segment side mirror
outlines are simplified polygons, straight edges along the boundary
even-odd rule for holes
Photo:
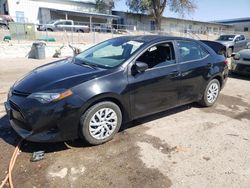
[[[141,73],[148,69],[148,64],[144,63],[145,62],[136,61],[133,67],[135,67],[132,69],[138,73]]]
[[[232,56],[234,60],[240,60],[240,54],[238,53],[232,53],[231,58]]]

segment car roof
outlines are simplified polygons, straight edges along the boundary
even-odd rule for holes
[[[139,41],[147,43],[152,42],[162,41],[171,40],[183,40],[196,41],[198,40],[182,37],[167,36],[157,35],[137,35],[135,36],[125,36],[119,37],[117,38],[122,38],[132,40]]]
[[[51,20],[55,22],[58,21],[74,21],[72,20],[61,19],[57,19],[55,20]]]

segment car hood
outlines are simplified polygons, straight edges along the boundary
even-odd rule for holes
[[[77,64],[73,63],[73,58],[68,60],[63,60],[51,63],[37,68],[32,71],[16,82],[13,87],[14,90],[25,93],[31,93],[45,91],[61,89],[67,89],[75,86],[79,84],[102,75],[108,70],[106,69],[96,68]]]
[[[240,55],[240,57],[245,58],[246,58],[250,59],[250,49],[245,49],[243,50],[242,50],[238,52]]]
[[[234,43],[233,41],[222,41],[218,40],[215,42],[218,42],[226,46],[231,44],[235,44]]]

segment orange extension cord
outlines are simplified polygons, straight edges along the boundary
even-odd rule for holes
[[[8,173],[3,181],[0,186],[0,188],[4,188],[3,187],[9,179],[9,182],[10,188],[14,188],[12,178],[12,171],[16,161],[18,154],[20,150],[20,148],[23,140],[24,139],[20,140],[14,151],[9,164]]]

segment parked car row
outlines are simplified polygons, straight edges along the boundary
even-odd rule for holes
[[[83,25],[79,24],[79,22],[75,22],[72,20],[54,20],[47,24],[39,24],[38,28],[36,29],[39,31],[69,31],[86,33],[90,32],[91,28],[87,24]],[[92,31],[97,32],[112,32],[117,33],[117,30],[113,27],[108,24],[96,24],[96,23],[92,25]]]
[[[93,31],[98,32],[106,32],[111,33],[109,32],[117,33],[118,32],[117,29],[116,29],[108,24],[94,24],[93,27]]]
[[[226,54],[225,54],[227,57],[232,59],[230,69],[231,73],[235,73],[239,74],[250,75],[250,42],[246,39],[247,38],[243,35],[227,34],[229,35],[221,35],[216,41],[222,44],[226,47]]]
[[[232,54],[233,58],[232,59],[231,68],[231,72],[234,73],[245,75],[250,75],[250,44],[248,44],[247,49],[240,50],[239,52],[235,53]]]
[[[226,53],[227,57],[231,57],[231,56],[233,52],[237,52],[241,50],[246,48],[247,46],[248,41],[247,41],[245,36],[243,35],[239,35],[231,34],[229,35],[221,35],[216,41],[226,46],[227,50]]]
[[[37,29],[40,31],[67,31],[80,32],[85,33],[90,32],[90,29],[88,25],[78,25],[72,20],[54,20],[47,24],[40,24]]]

